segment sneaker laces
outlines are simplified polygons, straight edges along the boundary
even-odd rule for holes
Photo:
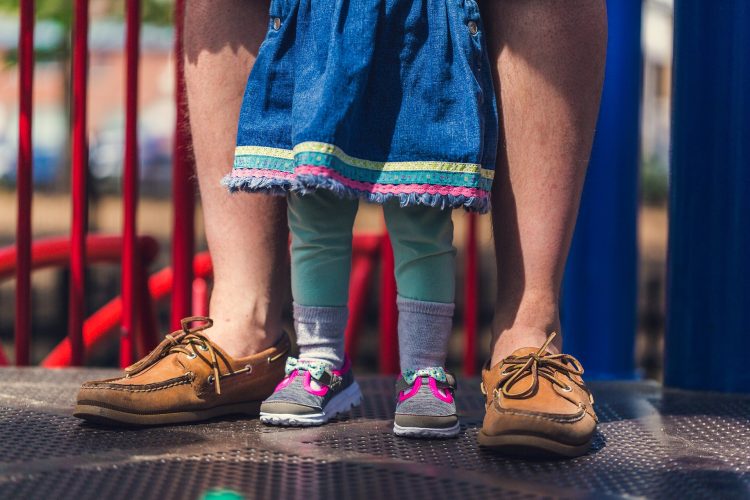
[[[546,350],[556,335],[556,332],[552,332],[544,343],[536,352],[523,356],[517,356],[511,355],[502,361],[506,366],[501,374],[507,377],[501,382],[499,389],[504,397],[515,399],[524,399],[534,394],[538,388],[540,376],[565,391],[570,391],[570,386],[555,377],[555,372],[561,372],[568,376],[577,386],[586,391],[591,399],[591,394],[584,385],[574,380],[572,376],[581,376],[584,371],[582,365],[575,357],[565,354],[545,354]],[[510,393],[513,386],[528,375],[532,376],[532,383],[527,389],[519,393]]]
[[[213,326],[213,320],[207,317],[194,316],[181,319],[181,329],[166,335],[164,340],[150,353],[144,358],[125,369],[126,377],[137,374],[166,356],[173,353],[183,353],[193,358],[198,357],[211,366],[216,394],[221,394],[220,380],[221,376],[216,352],[210,340],[201,332]],[[208,359],[197,352],[199,350],[208,352]],[[247,367],[231,373],[233,374],[251,370]],[[196,326],[191,326],[195,322],[202,323]]]

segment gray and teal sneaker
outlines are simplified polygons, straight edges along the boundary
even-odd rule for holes
[[[260,408],[260,420],[266,424],[282,426],[315,426],[324,424],[337,415],[346,412],[360,404],[362,396],[360,389],[352,374],[350,361],[347,356],[343,367],[339,370],[333,370],[328,363],[308,360],[300,360],[290,357],[286,363],[286,376],[278,385],[273,394],[264,401]]]
[[[460,430],[460,425],[458,419],[453,395],[456,389],[455,377],[440,367],[433,367],[417,370],[406,370],[399,378],[396,385],[398,396],[394,422],[394,433],[398,436],[421,438],[448,438],[457,436]]]

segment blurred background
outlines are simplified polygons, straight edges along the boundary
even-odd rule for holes
[[[673,15],[673,0],[644,0],[641,27],[642,75],[640,122],[638,234],[638,305],[635,361],[639,376],[661,381],[664,322],[664,294],[668,220],[667,207]],[[33,238],[69,235],[71,213],[70,186],[70,75],[72,6],[70,0],[36,0],[33,142],[34,177]],[[168,0],[143,0],[142,15],[139,103],[140,192],[138,231],[158,239],[161,250],[150,273],[169,265],[169,243],[171,236],[171,162],[175,115],[172,2]],[[91,202],[89,228],[92,233],[120,234],[122,227],[121,181],[124,127],[124,0],[91,0],[88,118]],[[16,207],[15,179],[18,135],[18,0],[0,0],[0,215],[0,246],[12,245],[15,239]],[[31,363],[35,364],[66,336],[68,275],[64,269],[35,271],[32,281],[33,322]],[[477,359],[483,361],[488,351],[495,285],[495,270],[489,216],[479,218],[479,337]],[[119,265],[89,266],[86,306],[89,315],[120,293]],[[363,371],[377,370],[378,293],[371,293],[357,360]],[[0,341],[9,359],[13,356],[14,281],[0,284]],[[355,230],[374,233],[383,229],[379,208],[362,204]],[[462,293],[460,289],[449,365],[457,369],[462,358]],[[90,365],[116,365],[118,343],[114,341],[103,344],[86,362]],[[467,219],[461,210],[454,214],[459,259],[463,259]],[[200,213],[196,217],[196,250],[206,250]],[[163,333],[169,324],[168,302],[162,302],[157,313]]]

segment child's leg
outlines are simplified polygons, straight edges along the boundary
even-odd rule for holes
[[[456,382],[444,370],[448,338],[451,333],[455,291],[455,250],[452,244],[453,228],[450,211],[424,206],[402,208],[395,201],[384,205],[385,216],[394,250],[399,312],[398,328],[401,370],[402,374],[397,383],[398,397],[394,421],[394,431],[398,436],[435,438],[456,436],[460,430],[453,394]]]
[[[295,326],[301,359],[288,358],[286,369],[286,375],[273,394],[262,403],[260,416],[261,421],[268,424],[287,426],[306,426],[323,424],[360,403],[361,393],[344,355],[344,336],[348,313],[347,307],[352,245],[352,228],[358,205],[357,201],[340,199],[325,190],[302,196],[290,194],[288,198],[288,218],[292,241],[292,258],[291,265]]]
[[[394,251],[396,280],[398,290],[400,363],[402,371],[433,367],[442,367],[445,361],[448,340],[452,327],[455,292],[455,249],[453,245],[453,226],[450,211],[427,206],[401,207],[395,200],[384,205],[384,212]]]
[[[348,314],[347,308],[352,247],[352,229],[358,206],[357,200],[343,200],[324,190],[303,196],[291,193],[288,198],[288,220],[292,238],[291,253],[291,271],[295,326],[301,359],[324,361],[331,364],[336,370],[344,364],[344,335]]]

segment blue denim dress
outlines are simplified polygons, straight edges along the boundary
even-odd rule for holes
[[[378,204],[397,197],[403,207],[418,204],[486,212],[494,173],[498,134],[498,117],[491,72],[478,5],[475,0],[271,0],[269,29],[247,83],[239,123],[233,170],[223,181],[232,190],[281,194],[328,189],[341,196],[361,198]]]

